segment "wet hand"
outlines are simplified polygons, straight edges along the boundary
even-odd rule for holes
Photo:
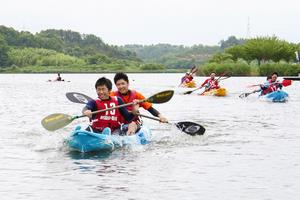
[[[159,117],[160,122],[164,123],[168,123],[168,122],[167,118],[166,118],[160,114],[158,117]]]
[[[91,110],[87,110],[83,112],[84,115],[90,118],[92,118],[92,111]]]
[[[133,114],[136,115],[138,114],[139,104],[139,100],[135,100],[137,99],[133,100],[133,104],[134,103],[132,107],[133,108],[132,111]]]

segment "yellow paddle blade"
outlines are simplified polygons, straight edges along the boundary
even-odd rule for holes
[[[174,93],[174,91],[172,90],[165,90],[167,91],[160,92],[146,99],[147,102],[154,103],[158,103],[156,104],[168,102],[172,97]]]
[[[47,130],[52,131],[54,131],[66,126],[67,125],[71,123],[74,119],[69,115],[60,113],[56,113],[54,114],[48,115],[48,116],[44,118],[41,122],[42,126]]]

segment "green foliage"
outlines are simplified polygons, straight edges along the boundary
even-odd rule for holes
[[[23,49],[11,49],[8,54],[10,59],[10,63],[20,67],[28,66],[32,66],[36,65],[41,66],[67,66],[82,65],[86,64],[84,60],[60,53],[57,52],[53,50],[41,49],[29,48],[25,48]]]
[[[51,29],[43,31],[34,35],[29,32],[25,32],[23,31],[19,32],[13,29],[4,26],[0,26],[0,33],[9,46],[18,47],[28,47],[49,49],[66,54],[73,56],[80,57],[84,56],[102,54],[114,58],[122,59],[139,60],[136,56],[136,54],[129,51],[123,50],[115,46],[110,45],[106,44],[98,37],[89,33],[88,35],[68,30],[59,30]]]
[[[246,76],[251,74],[251,69],[250,65],[249,65],[243,61],[238,61],[240,62],[235,62],[217,63],[207,63],[200,67],[200,75],[210,76],[211,72],[215,72],[216,74],[220,74],[225,73],[229,75],[238,76]]]
[[[170,68],[190,68],[191,66],[203,63],[209,59],[215,53],[220,51],[220,48],[217,46],[213,46],[195,45],[191,47],[187,47],[182,45],[158,44],[156,45],[128,45],[122,46],[123,50],[127,50],[135,52],[137,56],[147,63],[155,63],[162,64]]]
[[[8,55],[9,47],[4,39],[4,38],[0,33],[0,67],[7,66],[9,63],[9,57]]]
[[[295,61],[294,51],[298,50],[299,52],[300,47],[294,44],[286,42],[287,41],[280,40],[274,36],[275,37],[260,37],[248,40],[244,44],[231,47],[225,50],[225,52],[232,55],[234,60],[237,60],[238,58],[242,58],[248,62],[250,62],[257,59],[259,64],[269,61],[279,62],[280,60],[284,60],[288,62]]]
[[[246,40],[244,39],[238,39],[234,36],[229,36],[227,40],[222,40],[219,42],[220,46],[221,49],[225,49],[233,46],[238,45],[245,43]]]
[[[141,69],[146,71],[159,70],[163,70],[166,68],[162,65],[158,64],[148,63],[149,64],[145,64],[141,66]]]
[[[232,54],[226,53],[217,53],[208,61],[211,63],[218,63],[231,62],[233,61],[233,57]]]
[[[87,56],[85,59],[88,64],[109,64],[113,62],[113,60],[104,55],[100,54],[95,54],[97,55]]]
[[[262,64],[259,68],[259,75],[264,76],[266,76],[272,74],[273,72],[277,72],[280,76],[297,76],[300,72],[300,64],[292,64],[281,62],[279,63],[268,63]]]

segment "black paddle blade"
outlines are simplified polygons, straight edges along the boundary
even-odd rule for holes
[[[205,128],[202,126],[196,123],[192,122],[191,122],[185,121],[187,122],[179,122],[175,124],[179,129],[187,134],[194,136],[195,135],[203,135],[205,132]]]
[[[83,94],[75,92],[68,92],[70,93],[66,93],[66,97],[71,101],[75,103],[79,103],[84,104],[88,103],[89,100],[91,100],[93,99]]]
[[[190,94],[195,90],[190,90],[192,91],[187,91],[183,93],[184,95],[189,94]]]
[[[174,91],[172,90],[165,90],[167,91],[160,92],[146,99],[146,101],[152,103],[156,103],[158,104],[167,102],[173,97]]]
[[[239,98],[245,98],[251,94],[252,93],[243,93],[239,95]]]

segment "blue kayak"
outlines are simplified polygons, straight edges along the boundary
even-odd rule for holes
[[[102,133],[97,133],[91,132],[84,130],[82,130],[80,126],[77,126],[70,136],[66,141],[71,150],[82,152],[106,151],[111,151],[118,148],[129,145],[144,145],[150,142],[152,137],[150,129],[144,125],[135,135],[127,136],[123,136],[116,134],[111,134],[109,128],[104,129]]]
[[[285,93],[287,92],[281,90],[277,90],[277,91],[272,92],[263,96],[262,97],[267,100],[269,101],[276,102],[284,102],[288,100],[288,93]]]

